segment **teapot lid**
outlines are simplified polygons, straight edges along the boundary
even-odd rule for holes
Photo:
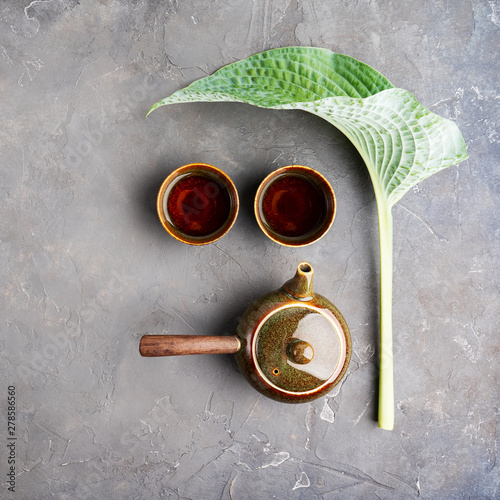
[[[321,307],[321,300],[315,300],[311,303],[301,302],[286,303],[272,311],[260,324],[252,342],[252,353],[256,368],[260,376],[274,393],[281,398],[297,399],[310,397],[331,387],[335,382],[343,370],[348,352],[345,331],[338,318],[329,308]]]

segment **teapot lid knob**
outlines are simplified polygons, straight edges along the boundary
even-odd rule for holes
[[[287,348],[287,354],[291,361],[298,364],[307,364],[313,359],[314,355],[314,350],[312,346],[306,341],[298,339],[293,339],[289,344]]]

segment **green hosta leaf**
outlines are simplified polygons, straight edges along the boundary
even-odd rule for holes
[[[412,186],[442,169],[468,158],[465,144],[456,124],[432,113],[418,102],[408,91],[395,88],[384,76],[365,64],[347,56],[316,48],[289,47],[264,52],[225,67],[210,76],[199,80],[155,104],[150,111],[167,104],[198,101],[225,101],[242,102],[266,108],[303,110],[321,117],[339,129],[350,139],[361,155],[369,171],[377,200],[380,242],[380,278],[381,282],[380,305],[380,358],[379,427],[392,430],[394,421],[393,361],[392,354],[392,276],[393,228],[391,208]]]

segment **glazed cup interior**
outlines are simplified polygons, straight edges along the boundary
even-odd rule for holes
[[[203,245],[217,241],[229,231],[236,220],[239,209],[239,199],[236,187],[228,175],[216,167],[202,163],[193,163],[181,167],[172,172],[164,181],[160,188],[157,199],[157,209],[159,218],[164,228],[171,236],[184,243],[192,245]]]
[[[256,219],[263,232],[272,240],[282,245],[293,247],[306,246],[317,241],[327,233],[333,223],[336,212],[336,199],[333,189],[325,177],[312,168],[300,165],[290,165],[279,169],[271,173],[262,181],[255,196],[254,209]]]

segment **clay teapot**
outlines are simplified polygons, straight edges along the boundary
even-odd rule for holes
[[[239,368],[251,385],[263,394],[275,400],[290,403],[308,402],[327,394],[345,375],[351,356],[351,340],[348,327],[341,313],[329,300],[312,291],[313,269],[309,263],[301,262],[297,268],[296,274],[279,289],[262,297],[251,304],[241,318],[234,336],[166,335],[144,335],[140,342],[140,352],[143,357],[197,354],[218,354],[231,353],[235,355]]]

